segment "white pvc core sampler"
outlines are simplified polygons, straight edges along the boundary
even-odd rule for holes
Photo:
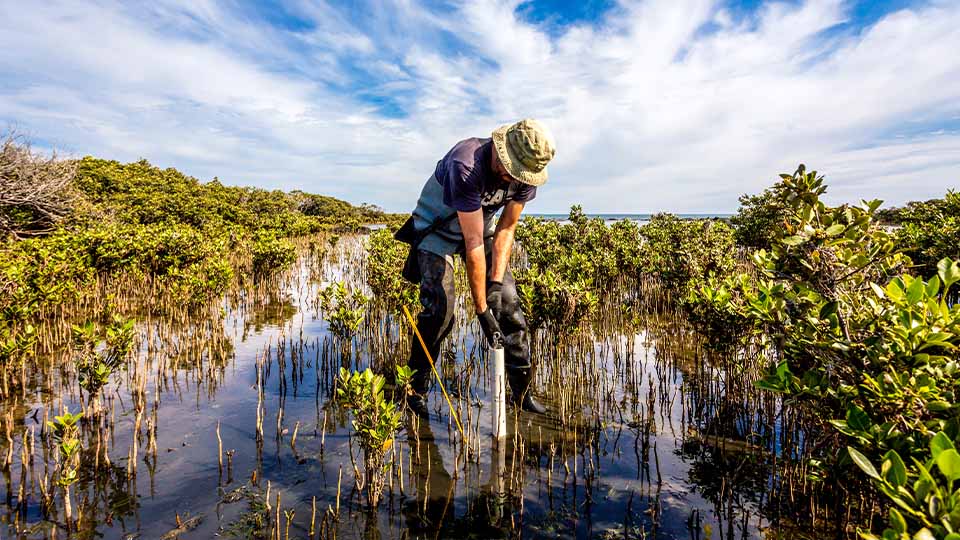
[[[505,377],[504,354],[504,348],[492,348],[493,367],[492,394],[492,435],[495,445],[500,445],[506,439],[506,429]]]

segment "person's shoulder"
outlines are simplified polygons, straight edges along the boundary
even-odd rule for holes
[[[452,160],[466,165],[470,168],[479,161],[484,150],[485,145],[491,141],[491,139],[477,138],[475,137],[462,140],[455,144],[447,156]]]

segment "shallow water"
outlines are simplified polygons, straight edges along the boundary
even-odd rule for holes
[[[466,441],[458,433],[436,383],[428,399],[433,412],[430,423],[407,421],[390,453],[391,479],[378,512],[367,511],[354,485],[348,416],[330,401],[338,367],[390,366],[405,359],[409,344],[402,320],[369,312],[363,332],[348,345],[333,339],[312,305],[320,284],[304,260],[269,301],[225,302],[224,316],[198,325],[222,340],[220,347],[190,347],[210,340],[184,338],[187,329],[165,331],[163,340],[146,338],[148,325],[142,324],[142,347],[135,365],[119,376],[106,392],[114,423],[109,439],[111,466],[96,473],[84,466],[72,502],[84,512],[84,537],[157,539],[177,528],[178,517],[195,527],[178,535],[185,539],[251,534],[241,524],[252,500],[264,501],[269,483],[271,511],[265,530],[275,519],[279,494],[283,539],[289,519],[289,538],[308,538],[315,500],[315,535],[319,535],[324,511],[340,507],[339,517],[324,524],[325,538],[567,538],[749,539],[805,536],[777,521],[778,502],[772,498],[771,448],[776,448],[775,401],[750,390],[732,403],[723,394],[744,391],[738,376],[701,364],[693,335],[670,330],[679,324],[668,316],[607,317],[617,329],[562,343],[540,334],[533,345],[540,362],[536,388],[551,412],[543,417],[509,411],[507,442],[498,450],[491,445],[488,368],[485,356],[477,345],[475,323],[461,315],[439,367],[467,429]],[[5,472],[5,514],[0,520],[0,538],[66,537],[61,513],[52,521],[40,511],[40,479],[52,470],[52,457],[40,451],[42,409],[58,413],[62,402],[74,411],[80,406],[74,382],[65,395],[58,380],[36,385],[22,403],[5,405],[12,444],[0,438],[0,450],[13,449],[13,465]],[[362,283],[360,238],[346,238],[338,244],[336,262],[325,262],[321,278]],[[135,436],[134,373],[146,379],[144,422],[156,426],[156,453],[150,451],[150,435]],[[263,377],[263,441],[257,443],[258,369]],[[231,461],[218,466],[217,424],[224,452],[233,452]],[[19,456],[32,436],[35,443],[25,466]],[[89,439],[83,463],[91,461]],[[129,463],[136,444],[136,469]],[[461,296],[460,315],[468,310]]]

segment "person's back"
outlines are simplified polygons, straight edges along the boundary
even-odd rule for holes
[[[536,186],[505,180],[492,169],[494,147],[492,138],[469,138],[459,142],[437,163],[434,173],[425,183],[413,213],[416,229],[423,230],[436,221],[455,215],[458,211],[469,212],[482,208],[484,220],[484,236],[488,238],[494,236],[495,214],[510,201],[527,203],[536,197]],[[450,219],[435,230],[436,234],[425,238],[420,248],[445,257],[452,263],[452,254],[462,251],[463,235],[458,219]]]

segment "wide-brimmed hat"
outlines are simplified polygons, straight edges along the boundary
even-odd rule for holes
[[[555,145],[553,137],[547,129],[537,121],[533,119],[524,119],[514,124],[502,126],[492,133],[492,139],[498,156],[509,174],[520,182],[534,186],[540,186],[547,181],[548,174],[546,166],[555,155]]]

